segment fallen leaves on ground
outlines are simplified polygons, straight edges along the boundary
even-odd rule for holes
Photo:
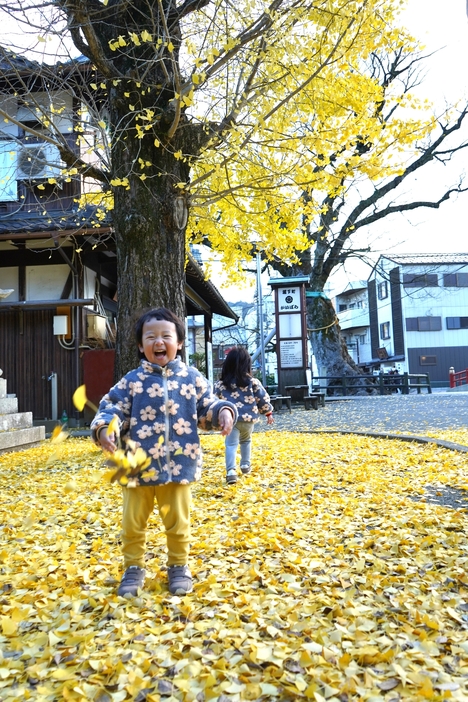
[[[194,487],[191,565],[195,580],[194,593],[181,598],[168,595],[164,569],[164,536],[156,513],[151,519],[148,537],[148,569],[152,572],[140,597],[130,600],[116,597],[115,585],[120,577],[119,539],[121,488],[103,482],[103,454],[87,439],[67,439],[57,449],[45,441],[39,448],[0,457],[0,477],[2,493],[0,540],[0,699],[15,700],[174,701],[313,700],[320,702],[468,699],[468,547],[465,512],[409,499],[424,496],[426,485],[467,489],[466,456],[434,446],[350,436],[270,432],[254,434],[253,472],[233,486],[225,486],[223,439],[218,435],[202,435],[206,463],[202,481]],[[52,450],[59,450],[55,463],[47,465]]]

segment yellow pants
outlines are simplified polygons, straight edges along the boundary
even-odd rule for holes
[[[148,520],[153,510],[156,499],[158,508],[166,533],[168,554],[167,565],[187,565],[190,546],[190,521],[191,493],[190,484],[168,483],[163,485],[151,486],[141,486],[134,488],[123,488],[122,549],[125,569],[133,564],[144,568],[145,564],[146,529]]]

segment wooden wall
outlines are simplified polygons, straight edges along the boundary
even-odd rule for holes
[[[65,410],[70,418],[75,415],[71,397],[76,387],[75,362],[75,351],[62,349],[53,333],[53,317],[56,313],[55,309],[48,310],[1,310],[0,315],[0,366],[7,381],[7,392],[15,394],[18,398],[19,411],[32,411],[35,419],[50,419],[52,410],[51,395],[51,382],[47,380],[53,370],[57,373],[58,387],[58,417]]]

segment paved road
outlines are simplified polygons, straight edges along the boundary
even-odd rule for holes
[[[468,393],[439,392],[431,394],[420,394],[380,396],[327,401],[324,409],[306,411],[300,405],[294,406],[291,415],[286,409],[275,413],[275,424],[270,427],[262,420],[256,424],[256,431],[267,431],[271,429],[284,430],[327,429],[338,429],[354,431],[397,432],[424,434],[425,431],[464,428],[468,426]]]

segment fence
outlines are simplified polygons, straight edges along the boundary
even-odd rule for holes
[[[408,394],[414,389],[419,395],[422,389],[426,389],[428,393],[432,393],[431,383],[428,374],[410,374],[406,372],[402,374],[388,374],[380,373],[377,375],[339,376],[314,376],[312,380],[313,389],[323,391],[329,395],[334,394],[340,394],[346,396],[350,394],[356,394],[357,390],[362,391],[366,391],[370,394],[376,389],[380,395],[386,395],[398,392],[402,394]]]
[[[452,388],[467,384],[468,384],[468,369],[459,372],[455,372],[452,366],[449,371],[449,382],[450,388]]]

